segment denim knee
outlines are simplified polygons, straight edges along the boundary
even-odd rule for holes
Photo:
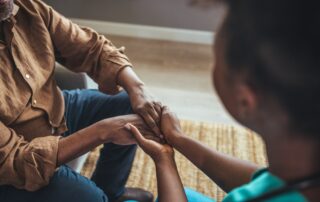
[[[108,117],[111,116],[117,116],[131,114],[133,113],[133,110],[132,110],[130,98],[126,91],[122,91],[119,93],[115,95],[110,96],[102,93],[96,90],[87,90],[87,95],[88,95],[92,98],[92,102],[95,106],[93,107],[98,107],[100,110],[98,114],[106,112]]]
[[[118,108],[119,112],[119,116],[120,115],[132,114],[133,112],[131,104],[130,98],[126,91],[123,91],[121,92],[114,97],[115,101],[117,104],[114,105],[120,104],[118,105],[122,107],[120,107]]]
[[[57,172],[52,179],[49,185],[43,191],[47,192],[48,199],[51,194],[51,198],[52,197],[56,199],[52,201],[68,202],[70,201],[85,202],[108,202],[108,198],[102,190],[95,185],[95,183],[72,170],[66,166],[62,166]]]
[[[0,186],[0,201],[13,202],[58,202],[68,202],[72,201],[83,202],[108,202],[108,199],[104,192],[96,186],[93,182],[77,173],[70,168],[66,166],[61,166],[57,172],[53,176],[48,185],[36,191],[31,192],[24,190],[18,189],[12,186]]]

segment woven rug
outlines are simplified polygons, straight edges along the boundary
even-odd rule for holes
[[[189,136],[200,141],[214,149],[242,159],[250,161],[262,166],[266,165],[265,149],[264,144],[260,138],[253,132],[244,128],[227,125],[204,123],[205,122],[183,121],[181,123],[184,132]],[[225,194],[221,189],[204,174],[199,170],[183,156],[177,152],[175,152],[175,157],[180,175],[184,186],[187,187],[192,188],[219,201],[220,201],[224,198]],[[157,195],[157,186],[155,168],[153,161],[140,149],[138,149],[128,181],[126,186],[135,187],[139,187],[153,192],[156,197]],[[81,173],[83,175],[90,178],[95,167],[95,164],[99,154],[99,148],[97,148],[90,153]]]

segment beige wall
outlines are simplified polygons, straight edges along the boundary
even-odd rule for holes
[[[220,21],[223,11],[221,7],[217,7],[209,9],[203,9],[191,7],[188,4],[189,0],[43,0],[63,14],[68,17],[87,19],[118,22],[167,27],[180,28],[211,31],[216,29]]]

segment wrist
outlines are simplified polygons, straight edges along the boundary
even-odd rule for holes
[[[166,138],[169,144],[173,147],[175,147],[180,141],[180,140],[183,136],[183,134],[179,131],[173,131],[166,137],[168,138]]]
[[[155,163],[156,167],[159,166],[169,165],[173,164],[175,165],[174,155],[172,154],[162,154],[157,157],[155,158],[152,158]]]
[[[126,90],[128,94],[132,94],[136,92],[140,92],[143,93],[145,84],[141,81],[139,77],[136,75],[131,66],[126,66],[118,73],[117,80],[117,84],[121,86]]]
[[[111,142],[112,138],[112,133],[111,135],[108,129],[109,121],[106,119],[100,121],[93,125],[96,127],[96,131],[97,131],[96,133],[98,137],[99,141],[103,142],[101,143],[106,143]]]
[[[145,84],[141,81],[137,81],[132,84],[126,87],[125,89],[130,97],[132,95],[136,95],[140,96],[139,95],[143,96],[145,93]]]

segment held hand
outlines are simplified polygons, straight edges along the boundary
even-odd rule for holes
[[[145,138],[140,132],[137,127],[131,124],[127,124],[126,126],[127,130],[131,132],[139,145],[143,150],[146,153],[153,159],[156,163],[166,159],[173,159],[174,155],[174,153],[172,147],[166,144],[162,144]]]
[[[131,104],[134,112],[138,114],[143,118],[146,123],[158,137],[162,137],[159,127],[161,110],[161,103],[154,101],[154,100],[144,88],[143,86],[140,90],[130,95]]]
[[[156,137],[143,120],[140,116],[131,114],[133,115],[127,115],[114,117],[103,120],[98,123],[101,127],[99,128],[102,128],[101,133],[101,139],[105,142],[111,142],[115,144],[122,145],[127,145],[136,144],[136,140],[135,139],[129,131],[125,129],[125,125],[128,123],[133,123],[144,133],[146,138],[151,139],[157,141],[161,141],[160,138]]]
[[[173,145],[174,140],[181,135],[182,135],[182,132],[179,119],[178,118],[175,113],[172,112],[167,106],[163,106],[162,108],[161,123],[161,130],[166,140],[169,144]]]
[[[158,137],[161,137],[159,126],[160,117],[161,109],[161,104],[154,101],[154,99],[147,92],[145,88],[144,84],[129,66],[122,69],[122,71],[118,74],[117,83],[121,86],[128,92],[133,110],[136,113],[142,117],[147,124],[154,132]]]

